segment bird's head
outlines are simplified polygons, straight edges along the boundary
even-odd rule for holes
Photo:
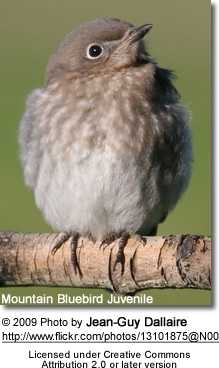
[[[46,79],[47,83],[53,77],[66,72],[86,72],[95,73],[104,67],[105,71],[112,68],[117,69],[136,65],[143,62],[147,62],[149,59],[142,40],[146,33],[151,29],[152,25],[148,24],[135,28],[132,24],[112,18],[100,18],[81,25],[67,35],[56,51],[51,57],[47,69]]]

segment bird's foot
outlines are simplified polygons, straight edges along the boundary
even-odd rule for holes
[[[131,234],[127,232],[123,232],[119,241],[117,254],[116,255],[116,259],[113,267],[113,271],[117,270],[116,269],[117,264],[120,263],[121,265],[121,276],[124,274],[125,260],[124,250],[129,238],[130,238]]]
[[[117,264],[120,263],[121,265],[121,275],[125,274],[124,273],[125,265],[125,259],[124,250],[129,238],[131,237],[131,234],[128,232],[124,232],[126,231],[115,234],[117,233],[114,233],[110,234],[101,242],[100,247],[103,247],[107,246],[111,243],[117,239],[119,239],[118,247],[118,251],[117,252],[116,257],[113,268],[113,271],[117,270],[116,269]]]
[[[79,273],[80,277],[83,277],[80,267],[77,257],[77,253],[78,239],[80,235],[78,232],[74,232],[70,233],[67,233],[63,234],[61,238],[59,240],[55,245],[51,252],[53,256],[61,246],[70,238],[71,238],[71,243],[70,245],[71,249],[71,261],[74,268],[75,274]]]
[[[122,232],[118,233],[112,233],[108,234],[100,244],[100,248],[106,249],[104,248],[113,242],[117,239],[118,239],[122,236]]]

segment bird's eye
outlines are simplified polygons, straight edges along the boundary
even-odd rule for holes
[[[102,55],[103,51],[103,47],[101,45],[95,44],[91,44],[93,45],[89,45],[87,49],[87,57],[90,59],[96,59],[100,57]]]

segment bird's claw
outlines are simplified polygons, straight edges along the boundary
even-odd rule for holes
[[[116,255],[116,259],[114,264],[113,271],[117,270],[116,269],[117,264],[120,263],[121,265],[121,276],[124,274],[125,260],[124,250],[129,238],[130,238],[130,233],[126,232],[123,232],[119,241],[117,254]]]
[[[113,271],[117,270],[116,269],[117,264],[120,263],[121,265],[121,275],[125,274],[124,273],[125,261],[124,249],[127,243],[127,242],[131,235],[127,232],[122,232],[118,233],[114,233],[110,234],[101,242],[100,247],[101,248],[105,249],[106,245],[107,246],[117,239],[119,239],[118,250],[116,255],[116,259],[113,267]]]
[[[78,232],[72,232],[71,234],[67,233],[63,234],[61,238],[59,240],[55,245],[51,251],[51,254],[54,255],[61,246],[71,237],[71,245],[70,243],[71,251],[71,260],[76,276],[77,274],[77,270],[81,278],[82,277],[83,277],[80,267],[77,257],[77,253],[78,239],[80,235]]]

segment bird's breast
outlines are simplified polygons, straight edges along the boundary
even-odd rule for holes
[[[56,105],[52,109],[50,125],[50,132],[54,131],[54,142],[65,142],[65,150],[61,149],[65,157],[69,153],[74,155],[75,160],[79,161],[83,160],[90,155],[95,148],[111,157],[121,156],[128,157],[130,153],[140,155],[145,145],[145,137],[150,138],[150,105],[146,96],[142,95],[143,86],[140,78],[140,74],[134,75],[130,73],[121,72],[110,75],[105,75],[101,74],[84,78],[76,78],[64,88],[58,88],[63,92],[56,95]],[[50,148],[53,149],[54,145],[53,143]],[[61,95],[65,92],[65,96]]]

